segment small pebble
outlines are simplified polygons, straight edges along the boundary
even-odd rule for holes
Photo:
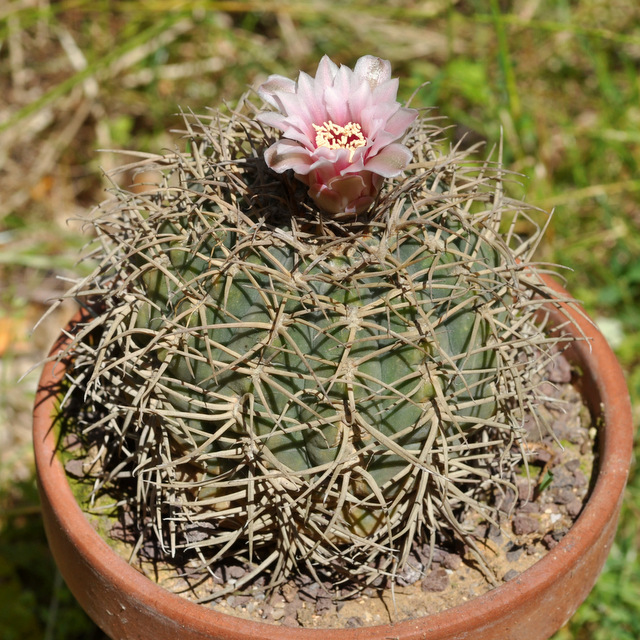
[[[462,559],[460,555],[452,553],[445,553],[445,556],[441,564],[446,569],[452,570],[454,571],[458,569],[462,563]]]
[[[513,518],[513,530],[516,535],[526,535],[536,533],[539,528],[539,524],[537,520],[529,516],[519,514]]]
[[[231,565],[225,567],[225,576],[227,580],[232,579],[237,579],[242,577],[246,574],[246,570],[242,566],[238,565]]]
[[[283,618],[281,623],[285,626],[290,627],[299,627],[300,625],[296,617],[291,615],[290,615]]]
[[[272,619],[277,621],[280,620],[285,617],[285,612],[283,608],[274,608],[272,612],[271,617]]]
[[[529,513],[540,513],[540,508],[538,504],[534,502],[529,502],[524,504],[519,507],[519,512],[524,514]]]
[[[413,584],[418,581],[422,574],[422,566],[417,566],[414,562],[408,561],[403,570],[397,577],[397,581],[398,585],[403,586],[409,586]]]
[[[553,497],[553,501],[557,504],[562,505],[566,505],[572,502],[576,497],[573,491],[567,488],[563,488],[555,491]]]
[[[490,540],[498,544],[502,543],[502,532],[500,528],[495,525],[490,525],[487,536]]]
[[[297,595],[298,589],[293,583],[289,582],[285,584],[281,588],[282,595],[287,602],[292,602]]]
[[[509,489],[501,499],[499,502],[498,507],[499,510],[504,513],[510,513],[512,510],[516,501],[516,495],[513,490]]]
[[[353,616],[348,619],[345,624],[345,627],[350,628],[356,628],[361,627],[363,626],[363,622],[361,618],[357,616]]]
[[[316,604],[316,614],[322,614],[331,611],[334,607],[332,599],[329,597],[318,597]]]
[[[569,488],[573,487],[574,483],[574,476],[573,472],[569,472],[566,468],[562,467],[557,467],[553,472],[553,480],[550,486],[554,489]]]
[[[532,500],[534,496],[534,484],[528,479],[525,478],[516,480],[516,484],[518,495],[518,499],[524,502],[527,502]]]
[[[545,381],[539,385],[538,389],[541,395],[550,398],[558,398],[561,394],[559,387],[551,382]]]
[[[545,448],[537,448],[532,454],[532,456],[529,462],[533,464],[544,464],[548,463],[551,459],[551,453]]]
[[[559,541],[567,534],[568,530],[565,528],[561,528],[559,529],[555,529],[555,530],[551,532],[551,536],[557,541]]]
[[[271,596],[269,604],[272,606],[277,607],[284,608],[285,602],[286,602],[282,594],[278,592],[274,592]]]
[[[514,547],[506,553],[506,558],[508,562],[513,562],[517,561],[524,551],[523,547]]]
[[[478,539],[482,539],[487,537],[488,526],[485,524],[481,524],[477,526],[476,526],[474,530],[472,535]]]
[[[421,587],[423,591],[432,592],[440,592],[445,590],[449,585],[449,576],[444,568],[436,568],[429,572],[426,577],[422,580]]]
[[[77,434],[71,433],[65,436],[64,439],[63,449],[66,451],[72,451],[80,449],[83,445],[81,440]]]
[[[580,466],[580,461],[577,457],[565,463],[565,467],[569,472],[574,473]]]
[[[582,503],[580,499],[576,498],[571,502],[567,506],[567,512],[572,518],[576,518],[580,513],[582,509]]]
[[[556,355],[547,370],[547,377],[550,382],[561,383],[567,383],[571,382],[571,366],[565,357],[561,355]]]
[[[65,470],[67,474],[75,478],[83,478],[85,475],[84,467],[86,460],[84,459],[77,458],[68,460],[65,464]]]
[[[574,486],[577,488],[582,488],[587,486],[587,479],[584,473],[581,469],[574,470]]]

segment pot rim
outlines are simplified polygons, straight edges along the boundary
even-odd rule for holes
[[[450,609],[424,617],[390,624],[348,629],[315,629],[293,628],[237,618],[189,601],[164,589],[140,573],[114,552],[93,528],[76,502],[67,480],[65,470],[55,453],[57,442],[50,422],[55,398],[50,391],[62,378],[65,368],[55,361],[48,361],[41,375],[34,411],[34,451],[41,491],[52,501],[68,523],[68,534],[80,552],[90,557],[91,562],[112,581],[116,589],[133,590],[142,604],[205,634],[215,629],[229,638],[259,638],[279,640],[317,640],[323,635],[340,640],[383,640],[396,637],[427,637],[426,632],[436,630],[455,636],[502,615],[514,598],[534,600],[539,590],[554,581],[557,574],[569,572],[578,560],[596,541],[602,530],[602,522],[616,517],[629,469],[633,443],[631,407],[624,375],[609,345],[581,308],[560,302],[561,312],[555,312],[556,317],[569,316],[587,340],[576,340],[568,349],[569,358],[583,368],[585,386],[596,389],[600,407],[591,406],[592,413],[601,415],[606,428],[605,437],[600,434],[600,454],[598,474],[590,496],[580,516],[562,540],[540,560],[517,577],[480,596]],[[569,294],[552,279],[544,276],[545,282],[554,288],[562,300],[570,300]],[[71,339],[64,332],[51,351],[52,355],[59,353]]]

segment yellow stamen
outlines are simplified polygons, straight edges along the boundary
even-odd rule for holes
[[[316,132],[316,138],[315,142],[317,147],[326,147],[330,149],[346,149],[350,150],[349,160],[352,159],[354,151],[358,148],[366,145],[366,140],[362,132],[361,125],[357,123],[350,122],[343,126],[337,125],[330,120],[320,125],[312,124]]]

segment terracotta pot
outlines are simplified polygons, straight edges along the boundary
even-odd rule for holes
[[[516,578],[473,600],[441,613],[391,625],[352,629],[303,630],[248,621],[215,612],[205,606],[193,604],[157,586],[117,556],[92,528],[74,499],[61,464],[55,454],[56,442],[51,423],[56,389],[63,372],[62,365],[47,364],[42,375],[34,412],[34,448],[45,526],[51,550],[66,582],[81,605],[101,628],[115,640],[142,639],[165,640],[329,640],[410,640],[542,640],[548,638],[568,620],[592,588],[608,554],[615,532],[632,450],[632,424],[630,403],[623,374],[603,336],[583,317],[569,310],[590,341],[577,341],[572,346],[568,357],[583,371],[582,392],[594,415],[601,415],[606,426],[599,435],[599,470],[592,494],[576,523],[560,543],[541,560]],[[56,353],[68,341],[62,337],[51,352]]]

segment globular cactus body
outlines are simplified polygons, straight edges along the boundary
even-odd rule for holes
[[[163,173],[157,185],[143,196],[121,190],[94,222],[107,255],[98,269],[72,291],[73,295],[99,299],[97,317],[76,340],[73,384],[104,411],[99,425],[109,433],[104,482],[121,474],[137,478],[136,511],[156,519],[158,538],[170,548],[195,548],[208,565],[234,553],[270,572],[275,583],[304,563],[314,572],[320,565],[351,579],[363,575],[363,584],[401,569],[415,541],[431,540],[439,530],[467,536],[459,522],[465,506],[489,513],[474,497],[479,490],[508,481],[499,474],[510,444],[521,436],[517,425],[535,396],[535,373],[546,360],[550,340],[532,321],[547,292],[527,262],[526,245],[511,246],[500,233],[501,214],[524,215],[525,205],[502,202],[500,174],[487,178],[488,164],[469,177],[448,157],[439,156],[430,144],[433,127],[425,120],[415,130],[412,146],[418,163],[410,179],[381,193],[371,216],[334,224],[305,201],[305,193],[285,175],[274,175],[253,152],[264,136],[254,121],[236,114],[208,126],[187,119],[191,153],[159,156],[139,165]],[[207,535],[192,536],[193,529],[204,525]],[[85,338],[98,327],[98,344]]]
[[[334,239],[328,247],[298,239],[282,228],[278,234],[233,228],[215,212],[210,213],[216,224],[186,215],[161,224],[141,279],[145,301],[138,312],[137,327],[160,334],[153,353],[166,368],[168,403],[188,414],[208,414],[190,421],[190,434],[223,482],[227,480],[216,453],[234,450],[240,439],[265,452],[265,468],[302,478],[321,475],[332,466],[353,472],[352,502],[344,504],[344,518],[362,500],[361,519],[368,510],[378,514],[388,500],[411,481],[409,472],[434,436],[434,423],[450,437],[464,431],[465,421],[495,414],[496,346],[498,339],[491,315],[505,315],[503,296],[509,291],[496,269],[499,254],[475,229],[444,233],[441,220],[396,220],[377,237],[365,233],[358,241]],[[438,387],[439,396],[448,398],[447,412],[434,422]],[[167,263],[160,268],[152,266],[161,255]],[[359,522],[362,533],[371,533],[371,527]]]

